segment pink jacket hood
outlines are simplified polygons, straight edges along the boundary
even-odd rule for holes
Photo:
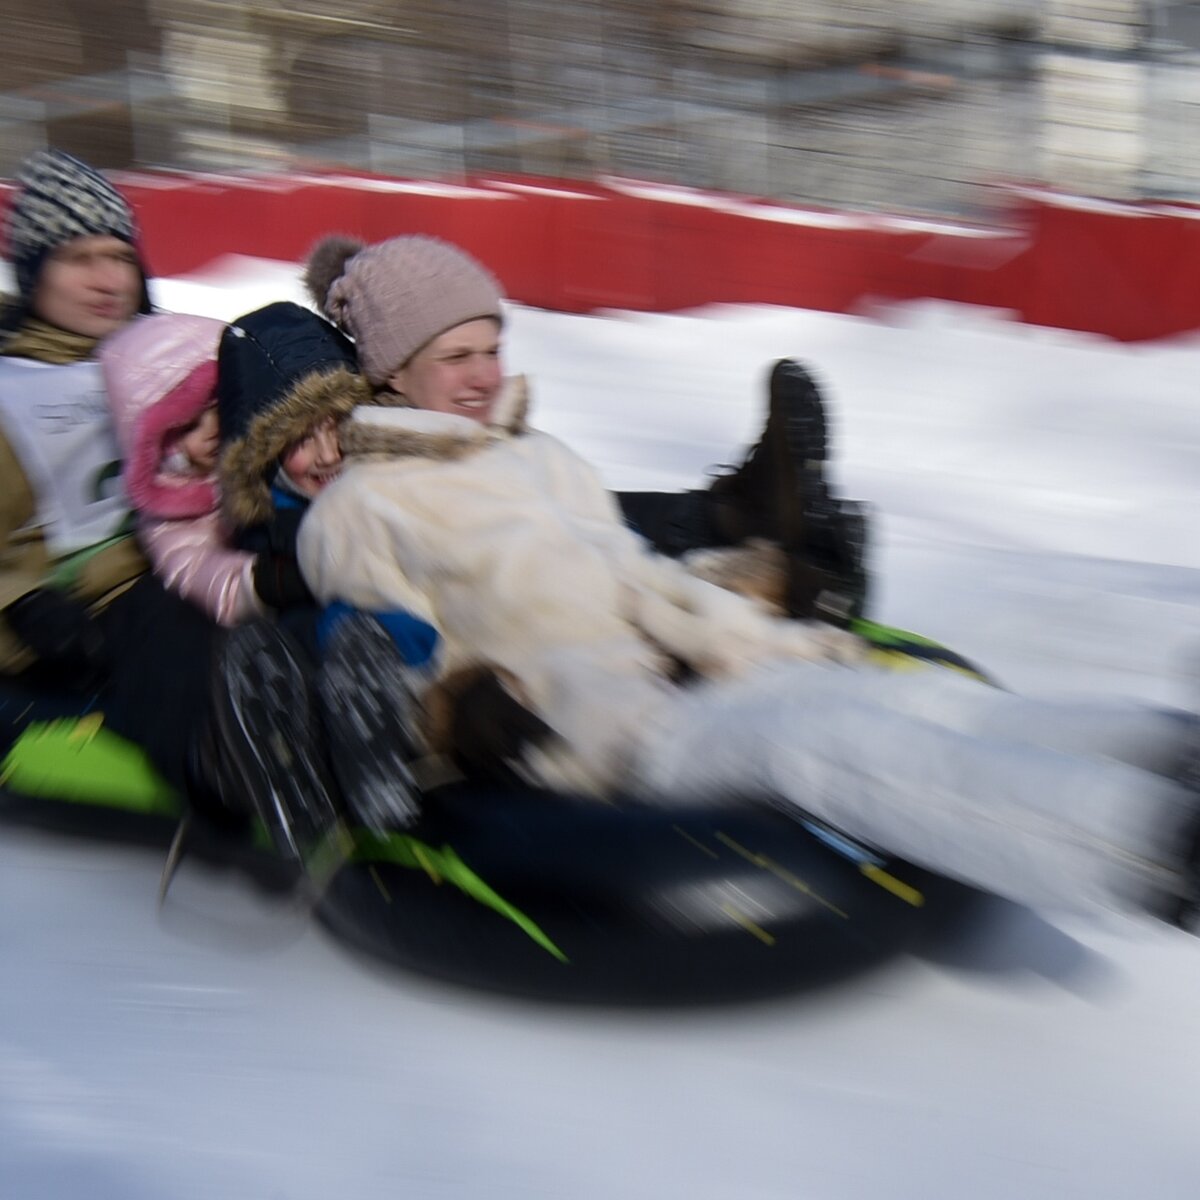
[[[134,509],[148,516],[169,519],[196,517],[215,510],[219,501],[214,475],[187,480],[162,473],[162,462],[170,442],[215,400],[217,350],[224,323],[210,318],[181,314],[156,314],[141,317],[109,338],[100,347],[99,354],[117,438],[123,456],[125,485]]]

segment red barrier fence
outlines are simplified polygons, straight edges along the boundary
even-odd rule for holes
[[[1005,308],[1029,323],[1096,332],[1130,342],[1200,328],[1200,294],[1191,265],[1200,261],[1200,210],[1182,206],[1109,204],[1014,188],[1009,225],[991,229],[897,217],[800,210],[759,201],[621,181],[603,185],[519,178],[493,178],[456,185],[331,174],[243,178],[146,174],[121,176],[118,181],[139,212],[147,259],[159,275],[185,274],[226,253],[299,261],[319,236],[342,231],[372,241],[403,233],[428,233],[458,242],[490,265],[515,300],[549,309],[582,312],[606,307],[669,312],[715,302],[768,303],[850,313],[870,301],[933,298]]]

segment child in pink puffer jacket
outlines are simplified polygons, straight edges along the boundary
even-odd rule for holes
[[[181,314],[155,314],[134,321],[105,342],[99,352],[124,467],[124,479],[130,502],[138,517],[138,536],[155,573],[165,584],[222,625],[235,625],[265,611],[254,586],[255,555],[230,548],[220,514],[216,470],[219,446],[216,407],[217,351],[224,323],[215,319]]]

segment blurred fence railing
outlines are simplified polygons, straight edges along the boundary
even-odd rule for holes
[[[584,180],[615,175],[834,208],[979,217],[990,214],[995,181],[1047,182],[1115,198],[1200,199],[1200,5],[1162,0],[1146,33],[1105,55],[1015,35],[943,28],[938,38],[895,38],[835,61],[735,57],[681,42],[670,30],[672,4],[526,0],[493,0],[488,21],[463,24],[464,3],[382,5],[374,19],[356,19],[320,0],[263,5],[204,0],[119,0],[123,8],[190,15],[164,24],[155,48],[124,52],[122,67],[0,92],[0,174],[9,174],[29,148],[53,142],[107,167],[156,166],[189,170],[271,170],[316,165],[456,180],[491,171]],[[398,16],[425,14],[411,29]],[[1135,9],[1136,0],[1114,0],[1117,8]],[[1195,29],[1181,18],[1197,10]]]
[[[304,76],[310,51],[293,51],[293,62],[271,69],[192,63],[189,69],[165,72],[142,53],[130,54],[127,69],[0,94],[0,173],[9,173],[30,147],[53,142],[104,165],[251,170],[314,163],[416,176],[459,178],[485,171],[520,172],[579,180],[612,174],[840,208],[969,214],[987,208],[986,186],[998,179],[1028,178],[1036,141],[1036,82],[1024,47],[963,44],[932,58],[903,57],[835,67],[751,66],[650,53],[587,66],[563,62],[535,87],[508,80],[464,78],[445,108],[396,99],[359,79],[340,96],[328,68]],[[360,41],[357,57],[372,80],[396,74],[396,92],[421,91],[429,57],[410,46]],[[443,65],[451,77],[463,65],[450,57]]]

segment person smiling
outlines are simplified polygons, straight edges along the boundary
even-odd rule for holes
[[[105,340],[98,353],[123,460],[123,480],[137,519],[137,537],[154,573],[165,586],[220,625],[230,625],[263,613],[265,606],[254,585],[258,559],[228,546],[220,510],[216,471],[219,448],[219,427],[216,409],[217,350],[225,322],[210,318],[177,313],[159,313],[140,318]]]
[[[254,582],[258,595],[315,659],[318,655],[318,624],[321,614],[300,574],[295,558],[296,532],[311,501],[337,479],[343,465],[336,425],[358,404],[371,402],[371,391],[359,373],[352,345],[339,331],[307,309],[289,302],[276,302],[244,315],[227,326],[220,339],[216,388],[221,445],[218,475],[224,524],[236,549],[256,555]]]
[[[304,497],[311,500],[340,475],[342,461],[335,420],[331,415],[321,419],[311,431],[290,445],[279,458],[279,481]]]
[[[500,331],[495,318],[485,317],[469,321],[434,338],[425,349],[391,374],[387,381],[388,388],[399,396],[407,398],[415,408],[461,415],[487,424],[490,420],[502,380],[499,352]]]
[[[504,381],[496,355],[503,326],[498,280],[461,249],[430,239],[403,236],[352,255],[324,294],[324,310],[349,333],[370,382],[405,401],[403,406],[360,406],[340,428],[346,470],[312,504],[296,543],[301,569],[316,598],[357,608],[332,661],[344,678],[326,724],[367,731],[353,757],[365,792],[393,786],[397,824],[420,819],[404,770],[410,748],[392,755],[380,714],[425,724],[433,709],[464,695],[455,677],[465,670],[490,672],[489,699],[520,704],[501,753],[515,777],[554,791],[669,806],[727,802],[730,796],[779,807],[930,869],[1017,901],[1058,907],[1140,910],[1186,923],[1200,894],[1198,715],[1129,701],[1043,700],[1000,689],[951,670],[885,671],[872,661],[866,644],[831,625],[766,617],[753,603],[693,577],[676,561],[657,555],[628,528],[594,470],[560,441],[528,425],[528,398],[518,380]],[[437,629],[437,646],[420,673],[366,613],[403,610]],[[289,714],[280,706],[274,728],[283,731]],[[344,796],[355,806],[356,788],[342,781]]]

